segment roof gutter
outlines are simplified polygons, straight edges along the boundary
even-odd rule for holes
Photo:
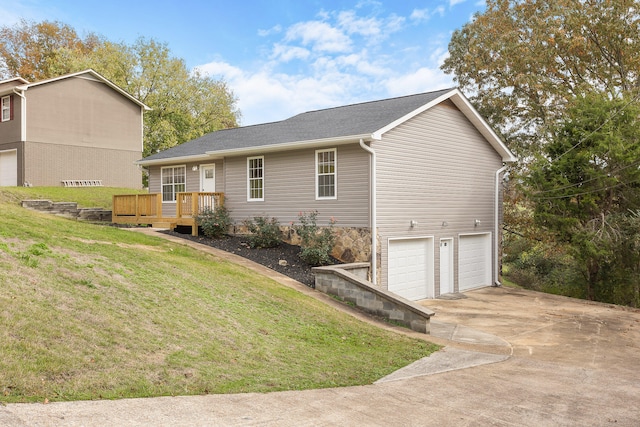
[[[370,200],[370,218],[371,240],[371,282],[377,286],[377,204],[376,171],[377,167],[376,152],[370,147],[365,144],[363,139],[361,138],[359,142],[361,148],[370,154],[371,159],[370,166],[371,191]]]
[[[509,166],[505,165],[497,170],[495,174],[495,188],[494,221],[494,241],[495,245],[494,258],[494,286],[503,286],[499,280],[499,215],[500,213],[499,208],[500,206],[499,201],[500,197],[499,188],[500,180],[500,176]]]
[[[211,159],[211,156],[204,154],[196,155],[178,157],[174,157],[162,159],[152,160],[146,160],[142,159],[140,160],[134,161],[134,164],[147,167],[145,166],[162,165],[169,164],[184,163],[205,160]]]

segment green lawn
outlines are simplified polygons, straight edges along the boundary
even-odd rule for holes
[[[367,384],[438,349],[435,345],[373,327],[244,268],[174,243],[118,228],[88,224],[22,209],[16,204],[24,189],[0,189],[0,398],[2,402],[18,402],[116,398],[213,393],[261,392]],[[61,199],[75,202],[64,194],[60,194]]]

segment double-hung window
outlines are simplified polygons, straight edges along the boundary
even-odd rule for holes
[[[264,156],[260,156],[258,157],[251,157],[247,158],[247,201],[264,201]]]
[[[12,119],[12,114],[11,96],[5,96],[0,99],[0,107],[1,121],[3,122],[8,121]]]
[[[337,199],[337,176],[336,172],[337,160],[337,154],[336,149],[331,149],[327,150],[316,150],[316,199]]]
[[[176,166],[174,167],[164,167],[161,169],[162,197],[163,202],[172,202],[177,200],[177,193],[186,191],[186,166]]]

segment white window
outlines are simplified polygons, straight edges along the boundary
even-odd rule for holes
[[[164,167],[161,170],[162,202],[172,202],[177,200],[177,193],[186,191],[186,167],[184,166]]]
[[[327,150],[316,150],[316,199],[337,199],[337,175],[336,173],[337,157],[336,149],[331,149]]]
[[[11,98],[10,96],[6,96],[1,98],[1,121],[3,122],[11,120]]]
[[[263,155],[258,157],[251,157],[247,158],[247,175],[248,179],[247,196],[248,201],[264,201],[264,159]]]

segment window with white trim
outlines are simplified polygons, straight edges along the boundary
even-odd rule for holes
[[[337,154],[336,149],[331,149],[327,150],[316,150],[316,199],[337,199],[337,175],[336,171],[337,159]]]
[[[264,156],[260,156],[258,157],[251,157],[247,158],[247,176],[248,180],[247,185],[247,201],[264,201]]]
[[[11,120],[11,96],[6,96],[2,97],[0,102],[1,110],[1,121],[3,122]]]
[[[165,167],[161,168],[161,182],[162,198],[163,202],[174,202],[177,198],[177,193],[186,191],[186,166],[181,166]]]

